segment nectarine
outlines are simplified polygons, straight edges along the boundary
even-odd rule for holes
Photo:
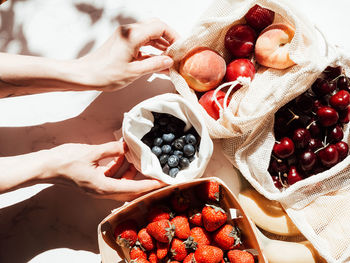
[[[198,47],[193,49],[181,60],[180,64],[179,71],[182,76],[186,81],[189,87],[199,92],[204,92],[212,89],[218,86],[221,82],[225,75],[226,69],[226,63],[224,59],[215,51],[207,47]]]
[[[258,63],[264,66],[273,68],[278,69],[285,69],[295,64],[289,57],[289,46],[294,36],[295,30],[291,25],[283,23],[277,23],[271,25],[264,29],[257,39],[255,47],[255,56]]]

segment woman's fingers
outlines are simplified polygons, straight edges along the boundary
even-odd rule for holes
[[[125,157],[124,155],[120,155],[106,165],[107,170],[104,172],[105,176],[109,177],[113,177],[115,175],[122,165],[124,161]]]
[[[114,157],[124,155],[127,150],[127,146],[125,142],[123,141],[113,141],[115,142],[110,142],[95,146],[95,157],[96,161],[109,157]]]

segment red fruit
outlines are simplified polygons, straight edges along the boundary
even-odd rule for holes
[[[275,187],[279,189],[282,189],[283,187],[283,186],[280,181],[279,178],[279,176],[275,176],[277,175],[273,176],[272,175],[272,179]]]
[[[347,107],[350,103],[350,96],[349,92],[344,90],[340,90],[329,99],[329,103],[334,109],[339,110],[343,110],[347,108]]]
[[[130,251],[130,253],[129,251],[130,259],[137,259],[142,258],[147,259],[147,255],[145,251],[143,251],[140,247],[136,246],[134,246]]]
[[[256,71],[254,66],[252,62],[250,60],[246,59],[237,59],[232,61],[232,62],[228,64],[225,77],[227,82],[235,81],[239,77],[250,77],[251,80],[253,80]],[[239,89],[241,87],[236,87],[235,90]]]
[[[274,11],[264,8],[258,5],[255,5],[249,10],[245,16],[245,19],[247,23],[248,24],[253,28],[258,31],[260,31],[271,24],[272,24],[275,15]]]
[[[174,235],[175,229],[175,227],[171,224],[169,220],[164,219],[159,221],[153,222],[148,224],[146,228],[148,233],[154,238],[158,241],[164,243],[170,243]]]
[[[225,47],[234,57],[239,58],[247,57],[251,55],[254,49],[254,47],[256,40],[256,32],[250,26],[243,24],[239,24],[241,25],[234,25],[228,29],[228,30],[225,36]]]
[[[204,201],[209,201],[220,202],[221,192],[220,186],[218,182],[214,180],[209,180],[211,181],[207,181],[200,184],[196,190],[198,196]]]
[[[308,145],[311,138],[310,131],[304,128],[299,128],[295,130],[294,130],[292,139],[294,143],[297,148],[304,148]]]
[[[144,228],[140,230],[138,234],[138,240],[143,248],[148,251],[153,250],[155,248],[156,244],[156,242],[154,238],[147,232],[146,228]]]
[[[213,246],[208,245],[205,245],[201,246],[196,250],[194,254],[195,260],[198,263],[220,263],[223,259],[223,252],[220,248]]]
[[[165,243],[157,242],[157,247],[156,254],[158,259],[160,260],[166,257],[168,253],[169,249],[169,245],[170,245],[169,243]]]
[[[211,237],[210,235],[204,228],[200,227],[195,227],[191,229],[190,236],[189,240],[196,243],[192,247],[198,247],[201,245],[210,245],[211,243]],[[192,236],[192,240],[191,238]]]
[[[315,166],[317,162],[317,157],[315,153],[311,150],[307,150],[303,152],[302,152],[299,157],[299,163],[301,168],[305,171],[312,171]]]
[[[169,208],[165,206],[153,206],[155,207],[151,207],[149,212],[148,213],[147,218],[148,222],[153,222],[158,221],[164,219],[170,220],[172,218],[172,214]]]
[[[281,139],[280,142],[276,142],[273,148],[273,152],[278,158],[282,158],[282,159],[286,158],[290,156],[294,153],[294,145],[293,141],[289,138],[287,137],[285,137]]]
[[[148,259],[149,262],[152,263],[158,263],[159,261],[157,255],[155,251],[151,251],[149,254]]]
[[[333,166],[339,161],[339,154],[336,146],[332,144],[321,150],[317,153],[319,158],[324,166],[328,167],[332,167]]]
[[[254,263],[254,256],[250,253],[246,251],[242,250],[238,250],[234,249],[236,250],[230,250],[227,254],[227,256],[229,260],[229,262],[234,263]]]
[[[222,208],[212,205],[207,205],[202,209],[203,223],[204,227],[207,231],[211,232],[216,230],[226,222],[227,218],[227,216],[225,212]]]
[[[188,215],[189,221],[192,225],[198,226],[202,226],[203,224],[201,210],[197,209],[191,209],[189,212],[189,217]]]
[[[175,191],[174,195],[173,193],[170,200],[172,207],[176,212],[180,213],[184,212],[189,208],[190,204],[190,199],[187,193],[183,191]]]
[[[143,258],[136,258],[138,259],[133,259],[129,262],[132,263],[149,263],[149,261],[147,259]]]
[[[194,254],[195,253],[190,253],[190,255],[189,253],[183,261],[183,263],[195,263]]]
[[[199,100],[199,102],[209,115],[211,117],[216,120],[220,118],[220,109],[216,102],[215,103],[214,94],[215,90],[210,90],[203,94]],[[226,93],[220,90],[216,93],[216,97],[218,102],[221,106],[223,109],[224,101],[224,100]],[[230,102],[230,98],[227,99],[227,103],[226,105],[228,106]]]
[[[323,106],[318,109],[316,113],[322,126],[327,127],[331,126],[337,123],[339,116],[336,110],[332,108],[327,106]]]
[[[349,123],[350,119],[350,107],[349,105],[346,109],[339,111],[339,121],[342,123]]]
[[[137,223],[132,220],[128,220],[130,221],[125,221],[116,226],[114,233],[114,235],[116,239],[117,244],[123,247],[129,248],[135,245],[135,244],[137,240]]]
[[[188,251],[184,242],[185,241],[179,240],[181,239],[174,238],[171,244],[170,252],[173,260],[182,261],[188,255]]]
[[[348,144],[342,141],[338,142],[335,145],[337,149],[339,156],[339,161],[341,161],[347,157],[349,150]]]
[[[289,172],[288,173],[287,180],[289,185],[291,185],[303,179],[303,178],[297,169],[293,164],[290,168]]]
[[[189,222],[186,216],[184,215],[178,215],[170,221],[175,227],[175,236],[179,238],[180,239],[186,239],[189,237],[190,233],[190,227]]]
[[[239,232],[236,228],[229,224],[225,224],[219,229],[213,233],[213,240],[215,244],[219,247],[224,250],[229,250],[234,248],[238,248],[241,244],[241,241]]]

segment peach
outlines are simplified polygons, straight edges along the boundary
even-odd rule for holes
[[[181,60],[180,65],[179,71],[182,76],[186,81],[189,87],[199,92],[204,92],[212,89],[218,86],[221,82],[225,75],[226,69],[226,63],[224,59],[215,51],[207,47],[198,47],[193,49]]]
[[[273,68],[278,69],[285,69],[295,64],[290,58],[288,50],[293,37],[294,37],[295,29],[291,25],[283,23],[277,23],[271,25],[264,29],[257,39],[255,47],[255,56],[258,63],[264,66]]]

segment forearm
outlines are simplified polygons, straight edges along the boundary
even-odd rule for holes
[[[3,53],[0,53],[0,98],[23,95],[55,91],[59,91],[72,90],[76,91],[89,89],[85,86],[78,80],[82,78],[79,75],[78,64],[73,60],[59,60],[41,57],[27,56]]]
[[[0,193],[2,193],[17,189],[18,188],[31,185],[42,182],[49,182],[53,176],[51,167],[49,165],[49,155],[47,150],[42,150],[42,151],[11,157],[0,157]]]

